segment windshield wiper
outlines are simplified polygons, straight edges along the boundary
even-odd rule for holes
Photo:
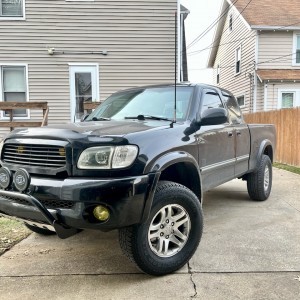
[[[104,117],[100,117],[96,118],[98,117],[93,117],[92,119],[88,120],[85,121],[109,121],[112,119]]]
[[[145,120],[147,119],[156,120],[171,121],[173,121],[167,118],[155,116],[147,115],[139,115],[137,116],[128,116],[124,118],[127,119],[132,119]]]

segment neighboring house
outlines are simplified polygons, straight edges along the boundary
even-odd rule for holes
[[[178,79],[186,80],[187,73],[185,53],[184,20],[189,12],[175,0],[153,0],[149,1],[131,0],[32,0],[0,0],[0,101],[47,101],[50,108],[49,124],[78,120],[83,113],[83,101],[102,101],[112,93],[121,89],[150,84],[174,82],[176,69]],[[37,113],[20,110],[15,113],[15,119],[37,119]],[[177,68],[175,68],[175,27],[178,31],[177,54],[184,53],[184,55],[178,55]],[[176,22],[175,11],[182,10]],[[8,116],[1,112],[0,121]],[[0,136],[9,131],[1,128]]]
[[[220,16],[224,16],[218,23],[208,61],[208,68],[214,68],[214,83],[233,92],[244,112],[263,111],[300,106],[300,9],[299,0],[241,0],[235,1],[223,0]]]

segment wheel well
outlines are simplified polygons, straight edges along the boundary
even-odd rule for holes
[[[198,198],[201,203],[201,184],[199,174],[197,169],[193,164],[184,162],[180,162],[170,166],[164,170],[162,172],[160,176],[160,180],[166,180],[175,182],[183,185],[190,189]]]
[[[264,153],[262,153],[270,157],[271,162],[273,162],[273,150],[271,145],[269,145],[264,149]]]

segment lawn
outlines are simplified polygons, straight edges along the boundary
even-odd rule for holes
[[[1,255],[6,251],[26,237],[31,233],[23,224],[24,223],[14,220],[5,218],[0,216],[0,255]]]

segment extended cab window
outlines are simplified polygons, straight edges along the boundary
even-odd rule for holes
[[[204,90],[202,102],[202,111],[212,108],[220,108],[224,107],[222,102],[218,93],[212,90],[206,90],[208,89]]]
[[[242,121],[242,116],[241,111],[237,102],[234,96],[230,94],[224,93],[223,94],[223,95],[225,99],[225,103],[227,107],[229,114],[230,119],[232,124],[240,124]]]

